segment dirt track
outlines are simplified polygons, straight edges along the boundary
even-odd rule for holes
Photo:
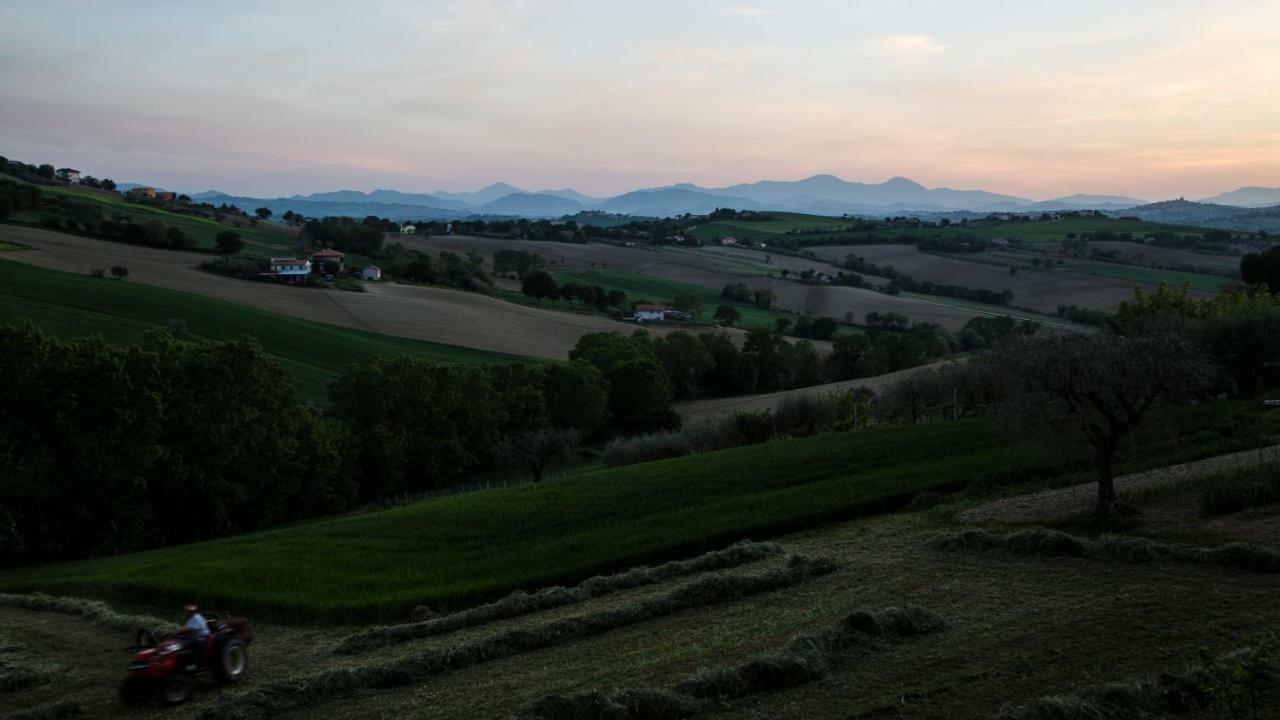
[[[306,289],[221,277],[194,269],[208,255],[144,248],[35,229],[0,225],[0,240],[9,240],[30,246],[34,249],[0,254],[0,258],[63,271],[85,273],[90,269],[124,265],[130,269],[129,281],[198,294],[308,320],[381,333],[496,352],[563,360],[582,334],[613,330],[629,332],[635,327],[598,316],[573,314],[517,305],[478,294],[444,289],[386,284],[370,286],[370,292],[360,293]]]
[[[877,393],[896,382],[917,373],[942,367],[945,361],[871,377],[867,377],[772,393],[691,401],[677,404],[676,409],[686,423],[694,424],[708,421],[738,412],[756,412],[775,408],[785,397],[820,396],[834,391],[865,387]]]

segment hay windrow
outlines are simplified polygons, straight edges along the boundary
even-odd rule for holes
[[[527,706],[517,715],[517,720],[660,720],[692,717],[707,705],[751,694],[799,686],[822,678],[847,661],[847,653],[858,647],[873,649],[878,643],[937,632],[945,629],[945,621],[931,612],[917,608],[889,608],[878,613],[855,611],[819,635],[798,635],[782,650],[755,655],[735,666],[712,669],[703,668],[671,687],[636,690],[617,690],[607,693],[597,690],[573,696],[553,695],[542,698]]]
[[[1239,669],[1256,661],[1260,667],[1255,690],[1265,692],[1276,687],[1276,663],[1264,655],[1258,656],[1252,648],[1243,648],[1218,658],[1202,658],[1202,665],[1179,673],[1165,673],[1156,678],[1146,677],[1086,687],[1076,694],[1043,697],[1021,705],[1006,704],[996,716],[996,720],[1160,720],[1167,717],[1194,714],[1223,707],[1233,693],[1225,690],[1224,683],[1238,683],[1242,676]]]
[[[1235,543],[1214,547],[1164,543],[1144,538],[1125,536],[1104,536],[1095,541],[1057,531],[1038,528],[999,535],[976,529],[968,529],[936,536],[928,542],[933,549],[948,551],[998,551],[1022,556],[1057,557],[1091,557],[1134,564],[1156,561],[1171,561],[1206,564],[1264,574],[1280,572],[1280,553],[1268,547],[1243,543]]]
[[[261,684],[250,690],[224,694],[198,716],[203,720],[244,720],[272,717],[281,713],[321,705],[362,691],[409,685],[440,674],[600,634],[694,608],[715,605],[801,584],[812,578],[832,573],[836,564],[826,559],[790,555],[784,567],[755,573],[717,573],[685,584],[665,596],[622,607],[563,619],[528,628],[511,629],[450,647],[433,649],[391,663],[331,670],[291,679]]]
[[[140,627],[150,627],[162,630],[174,630],[178,627],[170,622],[153,617],[118,613],[105,603],[98,601],[75,598],[51,596],[39,593],[31,594],[12,594],[0,593],[0,607],[15,608],[41,612],[49,612],[80,617],[94,624],[128,633]]]
[[[430,636],[446,634],[457,630],[564,606],[613,593],[658,583],[663,581],[710,571],[727,569],[755,562],[783,554],[783,548],[776,543],[743,541],[723,549],[714,551],[686,560],[668,562],[657,566],[633,568],[623,573],[593,577],[573,587],[552,586],[532,593],[517,591],[498,601],[448,615],[419,622],[373,628],[348,636],[333,650],[340,654],[354,654]]]
[[[58,664],[32,655],[26,647],[0,636],[0,694],[11,693],[51,682],[63,668]]]

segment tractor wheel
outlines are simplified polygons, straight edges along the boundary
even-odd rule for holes
[[[121,689],[121,698],[124,703],[128,705],[139,705],[145,703],[151,696],[151,684],[145,680],[134,677],[130,677],[125,680]]]
[[[161,682],[157,691],[158,700],[163,704],[170,706],[182,704],[189,700],[193,694],[193,687],[189,677],[180,674],[168,677]]]
[[[243,641],[237,638],[233,638],[228,640],[218,648],[216,657],[211,664],[215,679],[221,684],[232,684],[240,682],[244,677],[248,669],[249,661],[247,647]]]

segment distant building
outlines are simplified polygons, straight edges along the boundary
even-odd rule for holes
[[[379,267],[371,265],[361,269],[360,275],[361,279],[368,281],[380,281],[382,278],[382,273]]]
[[[411,235],[416,234],[416,226],[410,224],[406,224],[401,226],[400,233],[404,235]]]
[[[673,310],[670,306],[658,304],[638,304],[635,306],[636,316],[636,320],[640,322],[664,321],[668,313]]]
[[[81,175],[80,171],[70,168],[62,168],[55,171],[58,179],[71,183],[79,183]]]
[[[990,245],[1003,248],[1007,248],[1010,244],[1008,240],[1004,238],[994,238],[988,241]]]
[[[738,241],[735,237],[727,236],[720,238],[720,244],[723,246],[734,246],[738,245]]]
[[[293,258],[270,258],[270,274],[275,276],[282,282],[293,284],[305,284],[311,272],[312,265],[309,260]]]
[[[137,187],[127,191],[126,196],[130,201],[151,200],[156,198],[157,192],[155,188],[149,187]]]
[[[342,252],[327,248],[322,250],[312,253],[311,258],[312,262],[322,267],[325,263],[333,261],[338,263],[339,269],[342,269],[345,256]]]

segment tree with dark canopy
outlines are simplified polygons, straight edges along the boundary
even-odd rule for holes
[[[1200,348],[1181,334],[1166,333],[1133,336],[1095,335],[1062,335],[1021,341],[1006,346],[997,357],[1003,374],[1014,384],[1011,400],[1016,415],[1029,422],[1049,422],[1078,429],[1096,452],[1098,487],[1096,513],[1103,518],[1113,516],[1117,498],[1114,483],[1114,466],[1122,441],[1137,429],[1152,407],[1160,403],[1188,402],[1199,399],[1213,384],[1216,369]]]

